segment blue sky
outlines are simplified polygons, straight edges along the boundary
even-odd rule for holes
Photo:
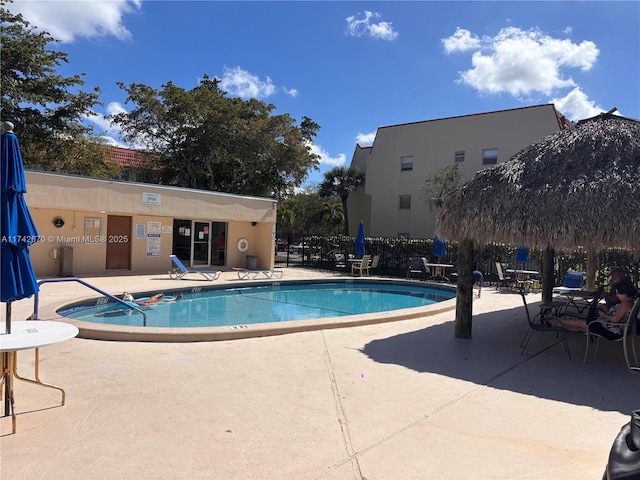
[[[320,182],[323,172],[335,165],[349,165],[356,143],[371,145],[377,127],[547,103],[575,121],[617,107],[621,115],[640,119],[640,2],[591,1],[493,2],[413,2],[199,1],[100,1],[19,0],[5,6],[63,42],[57,47],[69,54],[69,63],[58,70],[65,75],[85,72],[86,88],[100,86],[103,105],[89,121],[123,147],[117,131],[104,120],[106,114],[131,109],[116,82],[146,84],[156,88],[169,81],[188,90],[195,87],[204,74],[221,79],[230,96],[254,97],[277,106],[276,113],[289,113],[299,121],[305,115],[322,126],[312,148],[321,156],[320,172],[311,173],[307,184]]]

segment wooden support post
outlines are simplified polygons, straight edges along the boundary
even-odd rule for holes
[[[586,280],[586,290],[591,291],[596,291],[595,276],[597,268],[597,252],[595,248],[589,247],[587,251]]]
[[[456,305],[455,338],[472,339],[472,309],[473,287],[473,240],[466,239],[459,242],[458,257],[458,272],[457,295]]]
[[[554,258],[555,252],[549,245],[543,252],[542,279],[542,303],[552,303],[553,289],[555,281],[554,278]]]

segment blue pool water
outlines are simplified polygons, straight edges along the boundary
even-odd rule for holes
[[[456,293],[449,290],[419,285],[399,284],[329,282],[331,283],[301,283],[214,289],[199,291],[183,291],[183,298],[175,302],[162,303],[148,307],[139,307],[146,312],[148,327],[200,327],[241,325],[334,317],[381,312],[424,306],[454,298]],[[104,299],[71,305],[58,310],[58,314],[65,317],[88,322],[119,325],[142,326],[142,315],[134,311],[125,310],[113,303],[104,303]]]

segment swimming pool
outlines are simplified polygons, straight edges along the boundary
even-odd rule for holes
[[[142,327],[143,316],[136,312],[120,308],[117,304],[105,302],[105,298],[92,299],[58,308],[57,313],[79,326],[82,336],[90,338],[103,338],[83,334],[83,329],[103,332],[121,329],[136,333],[174,334],[180,332],[183,340],[188,332],[197,336],[208,331],[236,331],[227,338],[255,336],[249,333],[273,331],[280,333],[318,328],[323,325],[344,326],[352,324],[373,323],[411,317],[418,310],[455,298],[455,288],[419,282],[354,280],[337,281],[283,281],[244,285],[240,287],[217,287],[182,290],[183,298],[179,301],[154,305],[146,308],[146,327]],[[118,335],[119,339],[133,339]],[[147,296],[138,293],[136,297]],[[175,295],[177,291],[168,293]]]

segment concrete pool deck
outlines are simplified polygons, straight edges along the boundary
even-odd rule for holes
[[[474,301],[473,340],[453,338],[454,311],[396,322],[247,339],[188,343],[119,342],[75,338],[40,350],[40,378],[66,389],[66,406],[59,406],[59,392],[16,381],[17,434],[11,434],[11,418],[0,418],[0,478],[7,479],[425,479],[600,479],[614,438],[640,404],[640,375],[627,372],[619,343],[602,343],[597,358],[583,364],[584,336],[570,337],[571,362],[554,336],[535,333],[523,357],[518,346],[527,329],[520,295],[484,288],[481,298]],[[114,294],[126,291],[158,290],[204,284],[196,279],[176,281],[161,275],[84,278],[88,282]],[[92,295],[83,287],[65,283],[44,285],[40,295],[41,308]],[[19,374],[30,378],[33,373],[33,351],[18,353]],[[13,303],[13,319],[25,319],[33,309],[33,299]],[[334,275],[298,269],[285,269],[285,278],[320,278]],[[225,272],[219,282],[232,282],[236,272]],[[528,303],[540,302],[540,294],[528,294]]]

